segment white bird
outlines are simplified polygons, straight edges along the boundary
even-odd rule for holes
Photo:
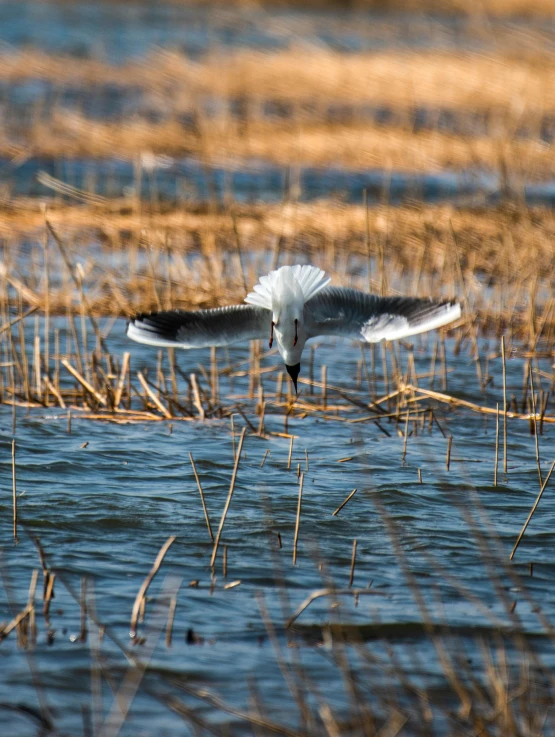
[[[274,339],[296,391],[302,353],[307,339],[329,335],[345,337],[371,343],[407,337],[443,326],[459,318],[461,314],[460,304],[452,301],[435,301],[431,299],[406,297],[381,297],[349,288],[328,287],[330,280],[322,269],[310,265],[282,266],[262,277],[245,299],[246,304],[194,311],[172,310],[139,315],[129,320],[126,334],[135,341],[153,346],[191,348],[226,346],[240,341],[268,338],[272,348]]]

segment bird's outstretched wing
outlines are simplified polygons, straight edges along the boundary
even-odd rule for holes
[[[305,318],[307,334],[311,337],[322,335],[336,335],[369,342],[377,342],[383,339],[390,340],[401,338],[420,333],[445,325],[459,318],[461,314],[460,306],[457,302],[405,297],[379,297],[348,288],[329,287],[322,290],[305,304]]]
[[[271,328],[271,311],[260,307],[245,305],[239,305],[212,309],[193,311],[172,310],[139,315],[129,320],[127,327],[127,336],[134,340],[148,345],[166,347],[199,348],[214,346],[226,346],[236,342],[269,337]]]

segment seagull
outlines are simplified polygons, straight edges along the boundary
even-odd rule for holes
[[[237,342],[267,338],[271,349],[275,342],[296,391],[302,354],[307,340],[320,336],[339,336],[370,343],[403,338],[447,325],[461,317],[461,308],[457,302],[410,297],[381,297],[354,289],[328,286],[330,281],[323,270],[312,265],[287,265],[262,276],[242,304],[194,311],[173,310],[139,314],[128,321],[127,336],[140,343],[161,347],[198,348],[226,346]]]

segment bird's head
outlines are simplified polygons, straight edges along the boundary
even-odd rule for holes
[[[292,380],[296,392],[298,395],[297,383],[297,379],[299,375],[300,371],[300,363],[292,365],[286,365],[286,369]]]

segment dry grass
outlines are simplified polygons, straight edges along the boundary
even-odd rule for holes
[[[305,123],[301,120],[285,122],[267,122],[256,120],[246,126],[232,119],[221,121],[204,121],[201,132],[185,128],[174,119],[157,124],[138,119],[130,119],[115,123],[88,119],[76,113],[58,113],[47,123],[42,122],[25,132],[19,131],[16,145],[8,136],[0,136],[0,154],[8,157],[42,155],[54,157],[65,156],[111,157],[116,150],[119,158],[133,159],[145,151],[174,157],[193,156],[208,160],[211,164],[238,167],[250,159],[262,159],[273,164],[288,166],[301,162],[307,166],[343,166],[355,170],[374,168],[412,172],[436,172],[446,169],[486,168],[494,171],[502,167],[510,171],[511,175],[536,180],[552,176],[555,168],[551,145],[542,141],[508,137],[505,130],[503,135],[466,137],[432,131],[415,131],[402,127],[386,127],[371,123],[335,124]]]
[[[433,51],[426,52],[341,54],[326,50],[298,48],[271,55],[253,52],[243,52],[230,56],[215,56],[196,66],[175,55],[166,55],[166,69],[198,89],[226,96],[248,96],[259,94],[266,98],[297,101],[325,99],[340,102],[377,102],[395,107],[413,105],[436,106],[450,108],[512,110],[523,107],[528,112],[542,112],[555,106],[555,92],[551,83],[555,61],[554,55],[534,54],[514,58],[510,55],[472,54],[456,54]]]
[[[309,126],[305,129],[301,122],[294,131],[277,124],[252,127],[247,138],[234,139],[228,134],[215,150],[211,150],[214,139],[211,135],[205,150],[209,151],[212,160],[225,160],[225,156],[262,158],[283,165],[291,165],[299,161],[312,166],[344,166],[354,170],[370,169],[374,168],[410,172],[435,172],[447,169],[485,168],[496,170],[504,161],[513,175],[528,175],[533,172],[534,177],[550,176],[555,169],[549,153],[552,147],[542,142],[480,136],[467,138],[433,131],[414,131],[367,124],[344,126],[335,125]]]
[[[555,108],[555,91],[552,84],[555,62],[554,54],[532,40],[528,49],[499,50],[495,52],[391,51],[372,53],[344,54],[311,46],[272,53],[245,50],[223,54],[213,53],[197,63],[177,53],[166,51],[153,54],[142,62],[132,62],[118,67],[96,60],[67,59],[31,50],[0,56],[0,79],[12,82],[25,79],[44,79],[60,84],[84,84],[113,83],[123,85],[138,85],[163,97],[169,91],[173,96],[165,101],[181,109],[190,110],[199,94],[210,94],[236,98],[271,99],[296,102],[324,100],[338,102],[386,104],[396,108],[418,105],[469,110],[492,110],[506,113],[518,119],[524,114],[539,114]]]
[[[137,116],[111,121],[90,119],[76,110],[43,110],[38,100],[35,113],[23,121],[6,116],[0,130],[0,155],[21,160],[29,156],[74,156],[135,158],[146,152],[180,157],[193,156],[210,163],[239,166],[252,157],[281,165],[343,166],[357,170],[375,168],[420,172],[454,169],[483,168],[521,179],[539,180],[553,175],[552,144],[542,139],[542,125],[555,109],[555,55],[543,52],[475,54],[429,52],[341,54],[310,47],[271,54],[242,51],[232,55],[211,55],[198,64],[174,53],[157,53],[145,62],[116,67],[92,60],[70,60],[29,51],[0,58],[0,78],[10,81],[26,78],[45,78],[60,86],[74,84],[94,86],[102,81],[146,89],[154,106],[165,111],[158,123]],[[431,120],[423,130],[415,122],[415,109],[446,110],[468,131],[466,136],[437,128]],[[365,106],[393,111],[395,121],[389,125],[376,123]],[[272,117],[263,108],[268,102],[286,105],[286,117]],[[206,112],[207,100],[218,100],[217,111]],[[340,121],[335,118],[334,108],[347,106]],[[478,116],[481,123],[472,122],[472,116]]]
[[[79,262],[79,277],[87,295],[86,306],[56,247],[51,251],[48,295],[44,290],[43,258],[44,214],[24,208],[3,212],[0,222],[5,236],[0,254],[6,306],[47,309],[53,314],[68,310],[99,315],[128,315],[144,309],[210,307],[243,300],[244,284],[253,285],[278,257],[297,261],[299,254],[330,272],[336,283],[368,290],[441,296],[468,295],[471,313],[485,332],[501,334],[505,330],[528,345],[550,346],[555,328],[551,296],[555,218],[551,210],[502,207],[497,210],[457,209],[450,206],[389,208],[384,206],[365,212],[363,207],[332,203],[235,206],[233,212],[137,211],[134,202],[120,204],[120,212],[101,207],[53,207],[47,215],[66,243],[70,264]],[[239,265],[234,219],[243,259]],[[371,274],[366,272],[370,256]]]
[[[199,380],[188,379],[185,391],[176,384],[173,357],[165,368],[161,353],[155,378],[140,372],[131,384],[129,363],[108,355],[96,316],[123,316],[146,310],[209,307],[243,301],[246,283],[250,287],[273,263],[303,259],[318,264],[332,276],[334,283],[386,294],[455,296],[465,303],[466,315],[454,334],[475,353],[477,334],[505,335],[512,354],[550,355],[555,338],[552,292],[554,213],[542,209],[456,210],[450,206],[389,208],[386,204],[366,213],[364,208],[329,203],[242,207],[220,212],[136,212],[132,201],[123,213],[108,215],[107,207],[50,208],[46,232],[43,213],[13,209],[0,252],[0,292],[4,329],[0,337],[0,349],[4,351],[3,371],[0,375],[0,401],[31,406],[59,406],[84,412],[93,419],[136,420],[189,419],[232,414],[237,397],[217,396],[218,379],[230,371],[212,364]],[[351,403],[340,390],[338,400],[330,398],[335,390],[323,378],[322,402],[296,401],[295,413],[321,412],[324,418],[342,421],[379,421],[384,417],[366,404]],[[424,421],[430,397],[416,388],[417,374],[400,375],[395,368],[382,400],[401,424],[409,417],[399,412],[408,399],[418,419]],[[283,413],[286,434],[288,418],[295,416],[291,398],[283,398],[283,380],[260,401],[268,413]],[[20,319],[29,310],[40,310],[48,324],[55,315],[66,315],[66,326],[42,337],[35,316]],[[249,398],[254,398],[260,379],[260,348],[251,353],[251,363],[234,375],[249,376]],[[467,411],[496,414],[493,408],[434,394],[431,400],[451,402]],[[60,329],[71,338],[63,353],[56,347]],[[509,416],[528,421],[530,415],[525,405],[518,412],[512,408]],[[253,419],[249,425],[252,432],[263,435],[264,421]],[[26,347],[25,330],[35,331],[31,350]],[[487,377],[477,362],[479,392]],[[410,358],[391,358],[395,365],[410,365]],[[541,422],[553,421],[542,403]],[[85,331],[86,315],[93,331]],[[374,367],[370,383],[375,386]]]

